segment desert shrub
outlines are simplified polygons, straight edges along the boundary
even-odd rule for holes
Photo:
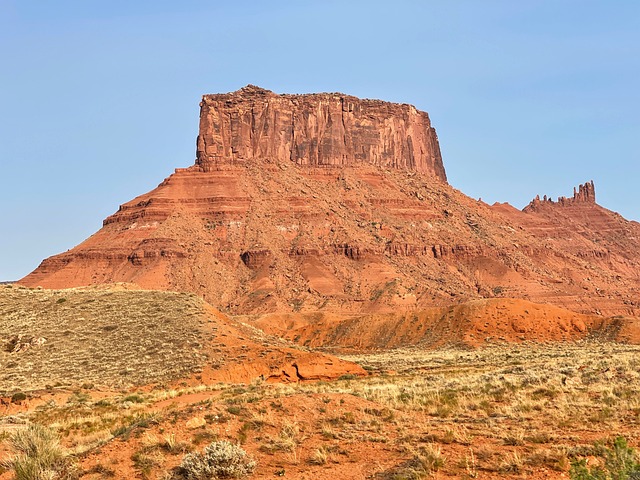
[[[66,454],[60,445],[58,438],[54,432],[48,428],[37,424],[32,424],[27,429],[17,432],[11,439],[11,446],[16,455],[8,463],[9,467],[14,470],[16,480],[70,480],[79,478],[74,463]]]
[[[631,480],[640,479],[640,465],[637,454],[627,443],[624,437],[619,436],[615,439],[610,447],[600,444],[595,445],[595,453],[601,460],[598,465],[588,466],[585,458],[572,462],[570,473],[571,480]]]
[[[27,395],[25,393],[21,392],[17,392],[13,394],[11,398],[11,403],[19,403],[27,399]]]
[[[123,404],[124,402],[139,403],[144,403],[144,397],[136,393],[134,393],[124,397],[122,400]]]
[[[181,463],[177,468],[177,472],[180,478],[191,480],[200,480],[224,478],[239,478],[248,475],[255,469],[256,463],[242,448],[227,441],[214,441],[206,447],[202,453],[197,452],[186,454]]]

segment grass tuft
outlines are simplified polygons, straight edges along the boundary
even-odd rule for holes
[[[60,445],[57,435],[49,428],[36,424],[31,424],[25,429],[14,434],[10,443],[15,455],[7,464],[14,472],[16,480],[74,480],[78,478],[78,473],[74,462],[66,453]]]

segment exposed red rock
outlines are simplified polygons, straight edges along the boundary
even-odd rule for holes
[[[235,92],[227,94],[205,95],[201,103],[200,126],[197,144],[197,165],[206,172],[227,164],[238,164],[254,159],[290,160],[299,165],[316,166],[349,166],[363,163],[388,168],[403,168],[427,174],[446,182],[446,176],[435,131],[431,126],[428,115],[407,104],[396,104],[375,100],[365,100],[341,94],[277,95],[270,91],[250,85]]]
[[[203,328],[211,334],[210,338],[216,338],[223,341],[206,344],[204,349],[215,362],[206,365],[196,374],[192,375],[188,382],[194,385],[220,382],[237,383],[249,383],[258,379],[270,382],[283,382],[287,383],[311,380],[327,380],[339,378],[344,375],[365,376],[367,372],[359,365],[322,353],[299,350],[275,337],[268,337],[259,330],[250,328],[228,317],[210,306],[205,306],[211,321]],[[185,379],[180,379],[175,383],[182,383]]]
[[[559,197],[556,203],[545,195],[541,201],[539,194],[524,209],[525,212],[537,211],[543,206],[552,206],[556,204],[563,206],[571,206],[583,204],[588,205],[595,205],[595,187],[592,179],[590,182],[579,185],[578,190],[574,187],[572,199],[563,196]]]
[[[489,206],[464,195],[447,184],[436,137],[427,115],[410,106],[355,98],[339,94],[279,95],[251,86],[234,93],[203,97],[196,165],[175,172],[152,191],[129,202],[105,220],[103,228],[74,249],[47,259],[20,283],[55,288],[124,281],[146,287],[197,292],[212,304],[234,313],[298,311],[382,312],[452,305],[479,298],[500,296],[524,298],[538,303],[552,303],[576,312],[610,315],[638,315],[640,286],[640,226],[596,204],[593,182],[581,186],[570,199],[536,200],[522,212],[506,204]]]
[[[640,344],[640,322],[637,318],[620,316],[607,318],[577,313],[551,305],[539,304],[519,299],[494,298],[469,301],[459,305],[404,312],[339,315],[328,313],[275,313],[262,315],[250,320],[257,326],[267,332],[312,348],[329,347],[346,351],[376,351],[411,346],[433,348],[446,346],[465,347],[478,347],[497,343],[550,342],[586,340],[610,340],[635,344]]]

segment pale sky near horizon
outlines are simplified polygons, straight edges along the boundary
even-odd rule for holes
[[[72,248],[100,228],[103,220],[125,202],[154,188],[175,169],[193,164],[201,94],[234,91],[249,83],[281,93],[337,92],[410,104],[428,112],[438,133],[449,183],[471,197],[523,207],[536,195],[570,196],[575,185],[594,179],[598,203],[632,220],[640,220],[640,119],[640,2],[633,0],[579,0],[267,1],[67,0],[0,0],[0,280],[17,280],[31,271],[46,257]]]

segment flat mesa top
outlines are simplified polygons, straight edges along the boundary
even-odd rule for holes
[[[254,99],[281,98],[293,100],[308,99],[345,99],[351,101],[355,101],[372,105],[379,105],[396,106],[413,110],[425,114],[426,112],[421,111],[411,104],[390,102],[378,99],[361,98],[339,92],[326,92],[299,94],[278,94],[272,91],[252,84],[249,84],[233,92],[223,93],[207,94],[203,95],[203,101],[216,101],[234,99]]]
[[[434,180],[447,182],[436,133],[427,114],[408,104],[397,104],[380,100],[365,100],[339,93],[280,95],[253,85],[248,85],[234,92],[202,96],[200,116],[200,126],[197,147],[196,163],[204,171],[214,170],[223,164],[237,164],[248,160],[269,158],[281,161],[291,161],[299,165],[337,167],[365,164],[381,167],[416,171],[431,176]]]

